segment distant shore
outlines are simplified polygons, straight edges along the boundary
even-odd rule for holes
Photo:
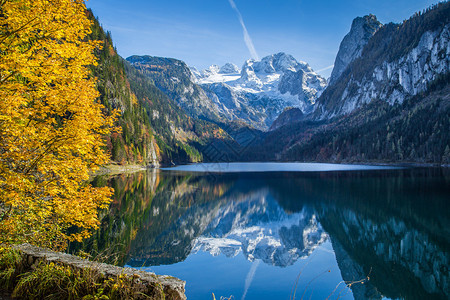
[[[252,162],[235,161],[231,162],[206,162],[192,163],[184,162],[177,164],[162,164],[157,166],[151,165],[128,164],[124,165],[114,164],[109,164],[101,166],[92,176],[109,175],[117,175],[122,174],[133,173],[141,171],[164,168],[176,167],[184,165],[192,165],[204,163],[214,164],[215,163],[285,163],[313,163],[334,164],[339,165],[343,164],[350,165],[383,166],[398,167],[435,167],[450,168],[450,164],[429,163],[407,162],[363,162],[353,161],[349,162],[345,161],[337,162],[321,162],[313,161],[309,162],[291,161],[280,161]]]

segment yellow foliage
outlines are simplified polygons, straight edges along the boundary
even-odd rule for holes
[[[91,21],[87,18],[84,0],[0,0],[0,243],[29,242],[36,245],[52,248],[64,248],[67,240],[80,240],[88,235],[90,230],[98,226],[97,210],[108,205],[112,191],[108,188],[94,188],[87,183],[89,172],[108,160],[103,145],[102,135],[108,132],[112,125],[112,117],[106,117],[101,113],[102,106],[94,100],[99,96],[95,86],[95,79],[90,77],[89,66],[97,64],[92,50],[99,46],[99,42],[87,41],[86,36],[90,33]],[[79,233],[68,233],[73,226],[80,228]]]
[[[134,93],[131,93],[131,102],[133,105],[137,105],[138,104],[138,100]]]

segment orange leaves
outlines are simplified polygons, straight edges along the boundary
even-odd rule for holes
[[[46,247],[63,247],[66,240],[80,239],[98,225],[97,210],[110,202],[111,190],[93,188],[85,183],[91,170],[109,159],[102,149],[102,135],[110,130],[115,116],[107,117],[102,114],[102,106],[95,101],[98,96],[94,80],[90,78],[89,66],[97,64],[93,52],[100,44],[94,41],[86,41],[92,25],[86,15],[84,2],[79,0],[7,0],[2,3],[0,21],[0,211],[0,242],[29,242]],[[69,234],[67,230],[74,226],[80,228],[81,234]]]

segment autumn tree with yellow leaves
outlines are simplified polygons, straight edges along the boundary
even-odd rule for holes
[[[19,243],[24,242],[55,249],[65,248],[67,241],[82,239],[98,226],[98,209],[106,207],[110,201],[112,191],[108,188],[94,188],[88,182],[89,172],[107,161],[108,156],[103,149],[103,137],[110,129],[114,120],[102,114],[102,106],[95,100],[98,96],[95,86],[95,79],[90,76],[89,66],[97,64],[93,52],[98,43],[87,39],[92,23],[87,17],[84,1],[78,0],[0,0],[0,243]]]

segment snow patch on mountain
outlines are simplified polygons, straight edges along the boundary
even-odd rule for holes
[[[239,73],[240,69],[239,71],[239,67],[232,63],[226,63],[225,65],[220,68],[219,73],[224,74],[234,74]]]
[[[300,108],[305,113],[310,112],[315,101],[326,87],[326,80],[316,73],[312,69],[307,63],[298,61],[290,55],[283,53],[265,56],[260,62],[252,59],[246,61],[240,71],[234,64],[227,64],[222,67],[212,66],[200,72],[193,69],[193,73],[196,78],[196,83],[200,84],[211,98],[223,104],[227,112],[233,115],[235,119],[240,119],[260,129],[267,130],[278,115],[288,106]]]

